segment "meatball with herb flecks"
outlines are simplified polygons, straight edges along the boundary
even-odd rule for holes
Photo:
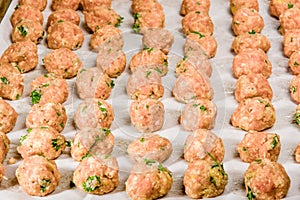
[[[55,10],[66,9],[70,9],[77,10],[81,1],[82,0],[52,0],[52,2],[51,6],[52,10],[57,11]]]
[[[243,7],[248,7],[246,8],[255,9],[258,13],[259,9],[259,4],[258,0],[230,0],[230,5],[231,13],[234,14],[236,13],[236,11]]]
[[[47,0],[19,0],[19,4],[22,5],[27,5],[35,8],[41,10],[39,11],[43,11],[45,9],[47,4]]]
[[[134,19],[133,30],[134,32],[143,34],[145,32],[149,29],[162,28],[164,28],[165,24],[165,15],[163,10],[162,8],[160,9],[155,10],[150,10],[138,12],[133,15]]]
[[[291,98],[295,103],[299,104],[300,102],[300,75],[296,75],[298,76],[295,76],[292,80],[290,84],[290,90]]]
[[[182,20],[182,31],[184,35],[188,35],[192,33],[193,32],[198,32],[204,35],[212,35],[214,31],[214,25],[208,13],[199,12],[195,11],[197,12],[191,12],[186,15]]]
[[[27,5],[19,5],[21,6],[17,6],[15,10],[10,19],[12,26],[14,27],[16,24],[25,19],[27,20],[36,21],[40,23],[42,26],[44,20],[43,15],[40,10],[37,9],[31,6]]]
[[[13,29],[11,34],[12,42],[19,42],[26,41],[30,41],[36,44],[39,44],[41,40],[42,40],[44,35],[44,31],[43,26],[39,23],[41,22],[26,20],[22,20],[16,24]]]
[[[289,59],[288,65],[289,65],[291,72],[292,70],[293,75],[297,75],[300,74],[300,51],[298,51],[300,50],[296,51],[293,53],[291,55]]]
[[[282,13],[287,10],[294,7],[299,7],[300,5],[298,0],[270,0],[269,7],[271,17],[272,16],[279,18]]]
[[[300,8],[294,7],[289,9],[288,9],[281,14],[279,18],[280,24],[280,32],[284,35],[286,31],[295,29],[299,29],[300,27]],[[299,4],[300,6],[300,1]]]
[[[200,12],[209,13],[210,5],[210,0],[183,0],[181,5],[180,14],[183,16],[191,12],[196,12],[196,11]]]
[[[80,18],[77,12],[71,9],[61,9],[63,10],[58,10],[51,13],[48,18],[47,23],[47,27],[51,26],[51,25],[65,21],[68,21],[74,23],[75,25],[79,25],[80,21]]]
[[[300,46],[300,29],[294,29],[292,30],[287,30],[284,35],[283,38],[283,51],[285,56],[289,58],[293,53],[299,50]]]
[[[1,98],[0,99],[0,131],[6,133],[10,132],[14,127],[16,123],[18,116],[18,114],[12,106]]]

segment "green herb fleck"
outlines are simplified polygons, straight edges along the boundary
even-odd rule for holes
[[[46,83],[41,85],[43,86],[41,87],[46,87],[50,86],[50,83]]]
[[[135,13],[133,16],[134,19],[139,19],[140,18],[140,14],[139,13]]]
[[[199,107],[201,111],[205,111],[208,109],[204,106],[199,104],[193,104],[193,107],[197,108],[198,107]]]
[[[60,23],[65,22],[63,20],[59,20],[56,22]]]
[[[155,49],[152,47],[150,47],[144,46],[143,50],[146,50],[147,52],[151,52]]]
[[[119,27],[122,22],[123,24],[124,17],[120,16],[119,16],[117,24],[116,23],[115,27]]]
[[[163,172],[167,172],[168,173],[170,177],[172,177],[172,173],[165,168],[161,163],[159,163],[158,168],[159,171]]]
[[[86,180],[86,181],[82,183],[83,189],[87,192],[91,192],[99,188],[101,183],[100,177],[98,176],[89,176]]]
[[[140,140],[140,142],[145,142],[145,138],[142,137]]]
[[[268,103],[264,106],[267,107],[271,107],[270,103]]]
[[[251,32],[247,32],[250,34],[254,34],[257,33],[253,30],[249,31]]]
[[[219,170],[224,177],[226,174],[222,163],[219,163],[216,159],[211,153],[207,152],[208,156],[215,162],[211,167],[212,168],[218,167],[219,169]]]
[[[65,125],[62,121],[62,123],[60,123],[60,125],[63,129],[65,126]]]
[[[113,80],[109,81],[111,82],[106,82],[106,85],[111,88],[114,88],[115,84]]]
[[[22,144],[27,137],[27,134],[20,137],[20,145],[22,145]]]
[[[14,9],[17,10],[20,6],[21,5],[17,4]]]
[[[65,143],[67,147],[71,147],[72,143],[72,141],[70,140],[66,140]]]
[[[53,139],[52,140],[52,147],[55,148],[56,152],[57,151],[60,149],[61,145],[60,143],[59,145],[59,141],[61,141],[57,138]]]
[[[44,129],[48,129],[48,126],[42,126],[39,128]]]
[[[23,27],[22,25],[18,27],[18,29],[21,33],[22,37],[26,37],[27,33],[27,31],[24,27],[24,25]]]
[[[27,133],[30,133],[32,130],[32,128],[28,128],[27,131]]]
[[[154,70],[158,72],[160,74],[162,74],[162,72],[157,66]]]
[[[281,28],[281,25],[280,24],[277,28],[278,32]]]
[[[110,134],[112,132],[108,129],[102,128],[101,129],[104,133],[106,136]]]
[[[51,181],[52,180],[44,179],[41,181],[40,182],[40,188],[42,192],[45,192],[47,187],[50,185]]]
[[[296,60],[293,65],[297,67],[298,65],[299,67],[299,64]]]
[[[216,181],[215,181],[214,177],[210,176],[210,182],[214,184],[215,185],[216,185]]]
[[[149,110],[149,105],[148,104],[145,106],[147,110],[148,108]]]
[[[250,187],[248,185],[247,188],[247,196],[248,200],[252,200],[253,199],[256,197],[253,193]]]
[[[276,134],[273,138],[271,145],[271,150],[272,150],[276,147],[279,142],[279,139],[277,135]]]
[[[262,160],[261,159],[258,159],[254,161],[257,162],[259,164],[261,164]]]
[[[82,157],[81,160],[85,160],[83,159],[88,158],[92,156],[90,155],[92,154],[88,153]]]
[[[294,5],[289,3],[288,5],[288,9],[294,8],[293,7]]]
[[[136,21],[133,25],[133,29],[135,33],[138,33],[139,31],[140,26]]]
[[[40,100],[42,95],[41,95],[39,91],[35,90],[34,89],[31,93],[30,98],[31,96],[32,103],[33,105],[37,103],[39,103]]]
[[[151,159],[144,158],[144,161],[146,165],[151,166],[153,166],[151,165],[155,163],[155,161],[153,160],[149,160]]]
[[[206,36],[204,35],[199,32],[195,31],[191,31],[191,33],[199,35],[199,39],[203,38],[204,37]]]
[[[259,103],[264,103],[263,100],[259,99],[258,100]]]
[[[164,64],[167,68],[168,66],[168,60],[166,59],[164,59]]]
[[[10,83],[6,77],[2,77],[0,78],[2,82],[6,85]]]
[[[295,113],[294,116],[294,122],[298,125],[300,125],[300,113]]]
[[[82,69],[81,68],[80,73],[82,73],[86,71],[86,69]]]
[[[148,78],[150,76],[151,72],[152,71],[146,71],[146,78]]]
[[[242,147],[242,151],[247,151],[246,147]]]
[[[16,96],[16,100],[18,100],[20,98],[20,94],[17,94]]]
[[[296,91],[296,87],[295,86],[291,86],[290,90],[292,93],[293,95]]]
[[[81,112],[84,112],[86,110],[87,106],[86,105],[82,108]]]
[[[49,77],[48,74],[45,74],[44,77],[47,78]]]

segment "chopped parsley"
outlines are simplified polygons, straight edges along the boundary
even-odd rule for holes
[[[139,13],[135,13],[133,16],[134,19],[139,19],[140,18],[140,14]]]
[[[52,140],[52,147],[55,148],[56,152],[57,151],[60,149],[61,145],[60,143],[59,145],[59,141],[61,141],[57,138],[53,139]]]
[[[39,103],[40,100],[42,95],[41,95],[39,91],[35,90],[34,89],[31,93],[30,98],[31,96],[32,103],[33,105],[37,103]]]
[[[63,129],[65,126],[65,125],[62,121],[62,123],[60,123],[60,125]]]
[[[111,88],[114,88],[115,84],[113,80],[109,81],[111,82],[106,82],[106,85]]]
[[[1,77],[0,80],[6,85],[8,85],[10,83],[6,77]]]
[[[135,33],[139,32],[140,25],[136,22],[133,24],[133,29]]]
[[[162,71],[157,67],[155,67],[154,70],[158,72],[160,74],[162,74]]]
[[[253,199],[256,197],[253,193],[250,187],[248,185],[247,188],[247,196],[248,200],[252,200]]]
[[[257,33],[253,30],[249,31],[251,32],[247,32],[250,34],[254,34]]]
[[[50,185],[51,181],[52,180],[44,179],[41,181],[40,182],[40,188],[42,192],[45,192],[47,187]]]
[[[22,37],[26,37],[27,33],[27,31],[24,26],[23,27],[22,25],[18,27],[18,29],[21,33]]]
[[[295,113],[294,116],[294,122],[298,125],[300,125],[300,113]]]
[[[294,5],[290,3],[288,5],[288,9],[294,8],[293,7]]]
[[[70,140],[66,140],[65,143],[67,147],[71,147],[72,143],[72,141]]]
[[[214,164],[210,167],[213,168],[218,167],[219,169],[219,170],[224,177],[226,174],[222,163],[218,162],[216,159],[211,153],[207,152],[208,156],[214,161]]]
[[[20,145],[22,145],[22,144],[27,137],[27,134],[20,137]]]
[[[298,65],[299,67],[299,64],[296,60],[293,65],[297,67]]]
[[[20,94],[17,94],[16,96],[16,100],[18,100],[20,96]]]
[[[167,68],[168,66],[168,60],[166,59],[164,59],[164,64]]]
[[[59,20],[56,22],[60,23],[65,22],[63,20]]]
[[[91,192],[99,188],[101,184],[101,181],[99,176],[89,176],[86,180],[86,181],[82,183],[83,189],[87,192]]]
[[[41,87],[46,87],[50,86],[50,83],[46,83],[41,85],[43,86]]]
[[[122,22],[123,24],[124,17],[120,16],[119,16],[117,24],[116,23],[115,27],[119,27]]]
[[[196,107],[194,108],[199,107],[201,111],[206,111],[208,109],[204,106],[199,104],[193,104],[193,107]]]
[[[271,145],[271,150],[272,150],[276,147],[279,142],[279,139],[277,135],[276,134],[273,138]]]
[[[259,164],[261,164],[262,160],[261,159],[258,159],[254,161],[257,162]]]
[[[159,163],[158,168],[159,171],[163,172],[167,172],[168,173],[171,178],[172,176],[171,172],[166,169],[161,163]]]
[[[104,133],[106,136],[110,134],[112,132],[108,129],[102,128],[100,128]]]
[[[82,73],[86,71],[86,69],[82,69],[81,68],[80,73]]]
[[[242,151],[247,151],[246,147],[242,147]]]
[[[86,153],[86,155],[85,155],[80,159],[83,160],[86,158],[92,157],[91,156],[91,154],[90,153]]]
[[[87,106],[86,105],[84,106],[83,107],[81,111],[82,112],[84,112],[86,110]]]
[[[143,50],[146,50],[147,52],[151,52],[155,49],[152,47],[150,47],[144,46]]]
[[[188,57],[186,54],[183,58],[183,61],[185,61]]]
[[[144,158],[144,161],[146,165],[151,166],[153,166],[151,165],[155,163],[155,161],[150,159]]]
[[[145,138],[142,137],[140,140],[140,142],[145,142]]]
[[[151,72],[152,71],[146,71],[146,76],[144,77],[148,78],[150,76]]]
[[[191,31],[191,33],[199,35],[199,39],[203,38],[204,37],[206,36],[204,35],[199,32],[195,31]]]
[[[148,104],[145,106],[147,110],[148,108],[149,110],[149,105]]]
[[[293,95],[296,91],[296,87],[295,86],[291,86],[290,90],[292,93]]]

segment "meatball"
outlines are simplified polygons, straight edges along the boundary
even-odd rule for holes
[[[114,119],[114,114],[112,106],[110,104],[103,100],[98,98],[89,98],[91,99],[86,99],[81,103],[78,106],[75,112],[75,114],[74,118],[76,126],[80,129],[89,128],[95,128],[99,127],[104,128],[110,128],[111,125]]]
[[[243,75],[257,74],[261,74],[266,78],[267,78],[271,75],[272,71],[272,64],[263,50],[259,48],[245,48],[240,51],[234,58],[232,64],[232,69],[234,76],[238,78]]]
[[[48,28],[47,34],[47,38],[48,48],[53,49],[58,49],[64,47],[73,50],[79,49],[81,47],[84,40],[84,34],[82,30],[76,25],[71,22],[67,21],[61,21],[58,23],[54,24]]]
[[[292,80],[290,84],[290,88],[291,98],[295,103],[300,104],[300,75],[296,75],[298,76],[295,76]]]
[[[131,9],[133,14],[140,12],[155,10],[156,11],[162,11],[163,9],[162,5],[156,0],[132,0]]]
[[[248,199],[254,198],[259,200],[268,199],[280,199],[284,198],[287,194],[290,186],[290,179],[284,168],[281,164],[274,161],[271,161],[267,159],[259,159],[259,160],[251,162],[247,170],[244,175],[244,182]]]
[[[68,87],[66,80],[55,76],[54,74],[43,74],[45,75],[41,75],[35,79],[30,83],[30,91],[31,103],[34,104],[38,103],[42,104],[50,102],[57,103],[64,103],[67,99],[69,94]]]
[[[131,199],[135,200],[142,199],[146,199],[150,200],[159,198],[164,196],[168,193],[172,186],[173,182],[172,173],[165,167],[162,164],[150,159],[145,158],[143,161],[134,165],[128,178],[125,184],[126,188],[126,192]]]
[[[61,9],[63,10],[58,10],[51,13],[48,18],[47,23],[47,27],[48,27],[54,24],[59,23],[63,21],[66,21],[74,23],[75,25],[79,25],[80,21],[80,18],[77,12],[71,9]]]
[[[73,181],[76,186],[81,190],[88,193],[100,195],[111,192],[118,186],[119,182],[119,178],[118,173],[119,169],[117,161],[115,158],[108,156],[104,156],[100,157],[90,157],[80,162],[73,174]]]
[[[295,149],[294,154],[295,161],[298,163],[300,163],[300,142]]]
[[[12,42],[31,41],[36,44],[40,43],[40,42],[43,38],[44,34],[44,30],[42,26],[39,22],[35,21],[26,20],[22,20],[16,24],[12,31],[11,38],[12,36]]]
[[[45,9],[47,4],[47,0],[19,0],[19,4],[22,5],[27,5],[35,8],[41,10],[39,11],[43,11]]]
[[[138,12],[133,15],[134,19],[133,30],[136,32],[142,33],[147,32],[148,29],[164,28],[165,24],[165,15],[163,9],[161,8],[162,9],[157,9],[144,11]]]
[[[280,24],[280,32],[284,35],[286,31],[295,29],[299,29],[300,27],[300,9],[296,7],[294,7],[289,9],[288,9],[281,14],[279,18]]]
[[[202,73],[189,74],[183,73],[185,74],[180,74],[176,80],[173,90],[173,94],[176,100],[183,103],[187,103],[192,101],[196,99],[207,99],[211,100],[213,98],[214,92],[211,86],[210,80],[209,79],[206,75]]]
[[[131,103],[130,108],[130,114],[131,122],[136,129],[140,132],[146,133],[153,132],[160,130],[162,128],[164,121],[164,115],[165,111],[163,103],[155,99],[152,99],[148,98],[150,99],[145,99],[134,101]]]
[[[31,109],[26,118],[26,127],[29,128],[34,128],[42,126],[49,126],[53,127],[56,131],[61,132],[62,132],[66,124],[67,120],[67,116],[65,107],[59,103],[53,103],[49,103],[41,104],[37,104],[33,105]]]
[[[95,7],[91,10],[82,12],[84,13],[85,22],[88,28],[89,28],[94,32],[99,28],[104,26],[107,25],[112,25],[117,27],[118,26],[122,23],[123,17],[117,14],[113,9],[105,7],[106,6],[97,6],[99,7]]]
[[[81,0],[81,4],[83,8],[83,10],[87,11],[94,10],[92,9],[96,7],[103,6],[109,8],[111,7],[112,1],[113,0]]]
[[[159,99],[163,96],[164,92],[164,88],[162,84],[162,80],[160,74],[156,71],[152,69],[150,69],[140,68],[135,71],[132,74],[129,78],[126,89],[128,94],[133,100],[150,98],[154,99]]]
[[[261,15],[254,9],[246,8],[247,7],[243,7],[239,9],[238,9],[234,15],[232,19],[232,28],[235,35],[239,35],[252,31],[259,33],[261,32],[264,26],[264,21]]]
[[[214,133],[206,129],[197,129],[187,137],[184,147],[184,159],[188,162],[192,162],[198,160],[204,160],[208,161],[213,164],[215,158],[219,163],[223,160],[225,152],[224,146],[221,138],[217,137]],[[211,158],[213,157],[214,159]]]
[[[279,18],[279,17],[282,13],[288,9],[295,7],[299,7],[300,6],[298,0],[270,0],[269,7],[270,14],[275,17]]]
[[[5,133],[0,131],[0,163],[4,163],[3,162],[5,159],[10,147],[10,141],[8,137],[7,137]],[[0,175],[0,181],[0,183],[2,179],[2,175]],[[0,174],[2,170],[0,168]]]
[[[148,69],[152,69],[158,72],[161,76],[165,76],[167,74],[168,70],[168,59],[167,57],[161,50],[152,48],[153,47],[144,47],[143,50],[134,55],[131,59],[129,66],[132,72],[134,72],[140,67]]]
[[[102,155],[107,155],[111,153],[113,149],[114,145],[114,137],[110,130],[109,129],[97,128],[87,128],[77,131],[77,132],[75,136],[73,144],[72,142],[71,154],[72,158],[76,161],[81,161],[85,158],[91,156],[96,156],[98,157]]]
[[[266,98],[270,100],[271,101],[273,96],[273,92],[271,87],[268,81],[263,75],[259,74],[250,74],[248,75],[244,75],[240,76],[236,83],[235,95],[235,99],[239,102],[243,101],[248,98],[259,97]]]
[[[252,32],[244,33],[236,37],[235,38],[232,43],[232,47],[231,47],[237,55],[241,50],[242,50],[246,48],[259,48],[266,52],[270,49],[271,45],[270,42],[267,37],[259,33],[255,33],[254,31],[250,31]]]
[[[52,73],[56,75],[57,77],[68,78],[72,78],[77,75],[78,71],[81,69],[83,64],[77,55],[69,49],[62,47],[64,48],[57,49],[46,55],[43,60],[44,62],[45,67],[48,72],[48,73]]]
[[[0,97],[11,100],[18,100],[22,94],[23,93],[24,85],[24,79],[23,77],[17,69],[11,66],[11,64],[5,63],[0,63],[0,69],[1,67],[0,74]]]
[[[217,108],[215,104],[211,101],[206,99],[199,99],[186,104],[179,119],[179,121],[185,131],[195,131],[198,129],[213,129],[215,125],[215,121],[217,113]]]
[[[258,97],[253,97],[255,98],[250,98],[240,102],[237,108],[234,112],[231,117],[231,124],[236,127],[240,128],[246,131],[252,130],[256,131],[260,131],[264,130],[273,126],[276,120],[275,110],[273,106],[270,101],[266,98]]]
[[[81,99],[94,98],[106,99],[110,96],[112,89],[114,86],[114,81],[110,79],[108,75],[99,69],[100,68],[92,67],[94,68],[83,69],[78,73],[76,81],[77,90],[78,94]]]
[[[23,158],[27,158],[36,155],[42,155],[48,159],[52,160],[55,159],[61,155],[66,146],[65,143],[65,137],[53,128],[49,126],[39,126],[41,127],[31,128],[27,129],[27,134],[20,137],[20,144],[17,148],[18,153],[20,153]]]
[[[183,0],[181,5],[180,14],[184,16],[185,15],[191,12],[196,12],[196,11],[200,12],[209,13],[210,5],[210,0]]]
[[[212,35],[214,31],[214,25],[208,13],[196,12],[198,11],[194,12],[191,12],[186,15],[182,20],[182,32],[186,35],[188,35],[193,32],[198,32],[204,35]]]
[[[216,39],[212,36],[208,35],[206,36],[198,32],[194,32],[193,30],[187,37],[185,44],[185,53],[192,49],[196,49],[195,50],[199,49],[205,53],[208,58],[211,58],[215,56],[216,54],[218,45]]]
[[[255,9],[258,13],[259,9],[259,4],[258,0],[230,0],[230,7],[232,14],[235,14],[237,10],[243,7],[248,7],[246,8]]]
[[[32,156],[24,159],[17,169],[16,172],[16,176],[19,183],[23,190],[28,194],[34,196],[45,196],[49,194],[55,190],[58,185],[61,176],[58,170],[57,166],[55,162],[44,157],[36,155],[37,156]]]
[[[284,35],[283,38],[283,51],[285,56],[289,58],[292,54],[300,49],[300,29],[296,29],[292,30],[287,30]]]
[[[289,64],[290,69],[294,75],[296,75],[300,74],[300,66],[299,68],[300,62],[300,50],[298,50],[293,53],[291,55],[289,59],[288,66]]]
[[[157,134],[151,134],[147,133],[149,134],[144,134],[140,137],[136,139],[128,145],[127,151],[131,159],[137,162],[139,162],[145,158],[157,161],[158,162],[162,162],[170,157],[171,154],[173,150],[172,145],[172,144],[168,139],[161,136]]]
[[[228,182],[228,176],[224,169],[223,164],[214,159],[212,155],[210,155],[213,159],[214,163],[209,162],[206,160],[197,160],[188,164],[188,168],[186,170],[184,174],[183,182],[185,189],[185,193],[191,198],[207,198],[219,196],[223,193]]]
[[[52,0],[52,2],[51,6],[52,10],[56,11],[57,10],[64,9],[68,9],[77,10],[81,1],[82,0]]]
[[[156,28],[152,29],[148,29],[143,32],[142,45],[142,46],[156,49],[160,49],[163,53],[168,54],[172,45],[174,42],[174,36],[168,30],[161,28]]]
[[[22,6],[17,6],[10,19],[11,23],[13,27],[17,25],[16,24],[25,19],[25,20],[29,20],[39,22],[42,26],[43,24],[43,19],[44,21],[43,15],[39,9],[38,11],[38,9],[28,5],[20,5]]]
[[[0,131],[6,133],[10,132],[14,127],[18,117],[18,114],[12,106],[1,98],[0,99]]]
[[[239,154],[239,155],[243,162],[252,162],[256,160],[265,158],[270,160],[273,161],[277,161],[281,149],[280,136],[277,134],[262,132],[251,131],[244,135],[244,136],[243,140],[237,145],[236,149]]]

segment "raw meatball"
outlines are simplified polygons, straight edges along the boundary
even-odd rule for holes
[[[97,6],[99,7],[95,7],[91,10],[82,12],[84,13],[85,22],[88,28],[89,28],[94,32],[98,29],[106,25],[112,25],[117,27],[118,26],[122,23],[123,17],[117,14],[113,9],[105,7],[106,6]]]
[[[139,162],[145,158],[157,161],[158,162],[162,162],[170,157],[171,154],[173,150],[172,145],[172,144],[168,139],[161,136],[157,134],[143,134],[143,135],[132,142],[128,145],[127,151],[131,159],[137,162]]]
[[[250,98],[240,102],[237,108],[234,112],[231,117],[231,124],[236,127],[240,128],[246,131],[252,130],[256,131],[260,131],[264,130],[273,126],[276,120],[275,110],[273,106],[270,101],[266,98],[258,97],[254,97],[256,98]]]
[[[114,86],[114,81],[110,79],[108,75],[99,69],[100,68],[92,67],[94,68],[83,69],[78,73],[76,81],[77,90],[78,94],[81,99],[94,98],[106,99],[110,96],[112,89]]]
[[[96,7],[103,6],[109,8],[111,7],[112,1],[113,0],[81,0],[81,4],[83,8],[83,10],[87,11],[94,10],[92,9]]]
[[[254,161],[250,164],[247,170],[244,175],[244,182],[248,199],[255,199],[259,200],[272,199],[280,199],[284,198],[287,194],[290,186],[290,179],[283,166],[279,163],[265,159]]]
[[[224,169],[223,164],[215,160],[214,163],[209,162],[205,160],[196,160],[196,161],[188,164],[188,167],[184,174],[183,182],[185,189],[185,193],[191,198],[207,198],[219,196],[223,193],[228,182],[228,176]]]
[[[138,12],[133,15],[134,19],[133,30],[136,32],[142,33],[147,32],[148,29],[164,28],[165,24],[165,15],[163,9],[161,8],[162,9],[157,9],[144,11]]]
[[[3,162],[5,159],[10,147],[10,141],[8,137],[7,137],[5,133],[0,131],[0,163],[4,163]],[[2,178],[1,174],[0,177],[0,183],[2,179]],[[0,170],[0,175],[1,173],[1,168]]]
[[[79,104],[75,113],[75,117],[74,118],[76,126],[80,129],[89,128],[95,128],[99,127],[104,128],[110,128],[111,125],[114,119],[114,114],[112,106],[110,104],[103,100],[98,98],[89,98],[91,99],[86,99],[81,103]]]
[[[26,118],[26,127],[29,128],[34,128],[42,126],[49,126],[53,127],[56,131],[61,132],[62,132],[66,124],[67,120],[67,116],[65,107],[59,103],[46,103],[44,104],[37,104],[33,105],[31,109]]]
[[[77,75],[78,71],[81,69],[83,64],[77,55],[69,49],[63,47],[63,48],[58,49],[54,50],[50,53],[45,56],[43,61],[46,69],[48,73],[52,73],[56,75],[57,77],[68,78],[72,78]]]
[[[160,163],[153,160],[147,159],[145,158],[143,161],[134,165],[128,178],[125,184],[126,188],[126,192],[131,199],[135,200],[144,199],[151,200],[159,198],[164,196],[168,193],[172,186],[173,182],[172,173],[165,167]]]
[[[25,19],[25,20],[29,20],[39,22],[42,26],[43,24],[43,19],[44,21],[43,15],[40,10],[37,9],[31,6],[27,5],[20,5],[22,6],[17,6],[10,19],[11,23],[13,27],[17,25],[16,24]]]
[[[280,24],[280,32],[284,35],[286,31],[295,29],[299,29],[300,27],[300,9],[296,7],[294,7],[289,9],[288,9],[281,14],[279,18]],[[299,3],[300,5],[300,2]]]
[[[1,98],[0,99],[0,131],[6,133],[10,132],[14,127],[18,117],[18,114],[12,106]]]
[[[174,41],[174,36],[168,30],[161,28],[157,28],[153,29],[148,29],[143,32],[142,45],[142,46],[157,49],[159,49],[166,54],[168,54],[172,45]]]
[[[0,63],[0,97],[7,99],[14,100],[18,100],[22,94],[23,93],[24,85],[24,79],[23,77],[17,69],[11,66],[11,64],[5,63]]]
[[[298,7],[300,6],[298,0],[270,0],[269,6],[270,14],[275,17],[279,18],[282,13],[286,10],[295,7],[293,6]]]
[[[168,70],[168,58],[161,50],[152,48],[153,47],[144,47],[143,50],[135,54],[131,59],[129,66],[132,72],[134,72],[139,68],[153,69],[154,70],[158,72],[161,76],[165,76],[167,74]]]
[[[51,8],[55,11],[57,10],[64,9],[68,9],[77,10],[81,1],[82,0],[52,0]]]
[[[47,4],[47,0],[19,0],[19,4],[22,5],[27,5],[35,8],[41,10],[39,11],[43,11],[45,9]]]
[[[244,136],[243,140],[238,144],[236,148],[239,154],[239,155],[243,162],[249,162],[249,163],[259,159],[266,158],[272,161],[277,161],[281,149],[280,136],[277,134],[262,132],[251,131],[244,135]]]
[[[191,102],[185,105],[184,109],[181,114],[179,121],[185,131],[195,131],[198,129],[213,129],[215,125],[215,120],[217,113],[217,108],[215,104],[211,101],[206,99],[200,99]]]
[[[298,76],[295,76],[292,80],[290,84],[290,91],[292,100],[298,104],[300,104],[300,75],[296,75]]]
[[[72,142],[71,154],[72,158],[76,161],[81,161],[85,158],[90,156],[94,156],[98,157],[102,155],[107,155],[111,153],[113,149],[114,145],[114,137],[110,130],[109,129],[97,128],[87,128],[77,131],[77,132],[75,136],[73,144]]]
[[[205,35],[212,35],[214,31],[214,25],[208,13],[196,12],[198,11],[194,12],[191,12],[186,15],[182,20],[182,32],[186,35],[188,35],[193,32],[197,32],[202,34]]]
[[[271,87],[268,81],[263,75],[259,74],[250,74],[248,75],[244,75],[240,76],[236,83],[235,95],[235,99],[239,102],[243,101],[248,98],[259,97],[266,98],[270,100],[271,101],[273,96],[273,92]]]
[[[259,9],[259,5],[258,0],[230,0],[230,8],[233,15],[235,14],[237,10],[243,7],[248,7],[246,8],[255,9],[258,13]]]
[[[264,26],[264,21],[261,15],[254,9],[246,8],[247,7],[243,7],[239,9],[238,9],[234,15],[232,19],[232,28],[235,35],[241,35],[241,34],[253,31],[257,33],[260,33],[262,30]]]
[[[210,5],[210,0],[183,0],[181,5],[180,14],[184,16],[185,15],[191,12],[196,12],[196,11],[200,12],[209,13]]]
[[[156,71],[152,69],[151,69],[140,68],[135,71],[132,74],[129,78],[126,89],[127,90],[127,94],[134,100],[151,98],[154,99],[159,99],[163,96],[164,92],[164,88],[162,84],[162,80],[160,74]]]
[[[58,49],[64,47],[73,50],[79,49],[81,47],[84,40],[84,34],[82,30],[76,25],[71,22],[67,21],[64,21],[54,24],[48,28],[47,34],[47,38],[48,48],[54,49]]]
[[[80,162],[73,174],[73,181],[76,186],[81,190],[88,193],[100,195],[111,192],[118,186],[119,182],[119,178],[118,173],[119,169],[117,161],[114,157],[104,156],[102,157],[96,157],[98,158],[90,157]]]
[[[54,74],[43,74],[45,75],[41,75],[35,79],[30,83],[30,91],[31,103],[34,104],[38,103],[42,104],[50,102],[57,103],[64,103],[67,99],[69,94],[68,87],[66,80],[55,76]]]
[[[189,74],[183,73],[185,74],[180,74],[176,80],[173,90],[173,94],[176,100],[183,103],[188,103],[194,100],[199,99],[206,99],[210,100],[213,98],[214,92],[211,86],[210,80],[209,79],[206,75],[202,73]]]
[[[252,48],[254,49],[259,48],[266,52],[270,49],[271,45],[270,42],[267,37],[259,33],[255,33],[254,31],[250,31],[252,32],[244,33],[236,37],[235,38],[232,43],[232,47],[231,47],[237,55],[241,50],[242,50],[246,48]]]
[[[16,171],[16,176],[19,183],[23,190],[28,194],[34,196],[45,196],[49,194],[55,190],[58,185],[61,176],[58,170],[56,163],[52,160],[50,160],[42,156],[36,156],[32,156],[24,159],[22,163],[19,166]]]
[[[71,9],[61,9],[63,10],[58,10],[51,13],[48,18],[47,23],[47,27],[48,27],[54,24],[59,23],[63,21],[66,21],[74,23],[75,25],[79,25],[80,21],[80,18],[77,12]]]
[[[259,48],[243,48],[234,58],[232,64],[232,69],[234,76],[238,78],[243,75],[257,74],[261,74],[266,78],[267,78],[271,75],[272,71],[272,64],[263,50]]]
[[[20,144],[17,148],[18,153],[20,153],[23,158],[27,158],[36,155],[42,155],[48,159],[52,160],[55,159],[61,155],[66,146],[65,143],[65,137],[53,128],[49,126],[41,126],[39,127],[33,128],[29,128],[26,135],[21,136],[20,140]]]
[[[300,142],[295,149],[294,154],[295,161],[298,163],[300,163]]]
[[[300,50],[295,51],[291,56],[290,56],[288,64],[293,74],[296,75],[300,74]]]
[[[44,34],[44,30],[42,26],[39,22],[35,21],[25,20],[23,20],[18,23],[15,26],[12,31],[11,38],[12,36],[12,42],[31,41],[36,44],[39,44],[40,42],[43,38]]]
[[[206,129],[197,129],[187,137],[184,147],[184,159],[188,162],[192,162],[198,160],[205,160],[211,163],[214,163],[214,159],[221,163],[223,159],[225,152],[224,146],[222,140],[222,139],[217,136],[212,132]],[[212,156],[215,158],[213,159],[212,160]]]
[[[140,12],[149,11],[153,10],[158,11],[159,9],[159,11],[163,10],[163,8],[161,4],[156,0],[132,0],[131,9],[133,14]]]
[[[300,49],[300,29],[296,29],[292,30],[287,30],[284,35],[283,38],[283,51],[285,56],[289,58],[292,54]]]
[[[141,100],[133,101],[130,106],[130,114],[131,122],[136,129],[140,132],[146,133],[153,132],[160,130],[162,128],[164,121],[164,114],[165,112],[163,103],[155,99],[152,99],[148,98],[150,99],[145,99]]]

